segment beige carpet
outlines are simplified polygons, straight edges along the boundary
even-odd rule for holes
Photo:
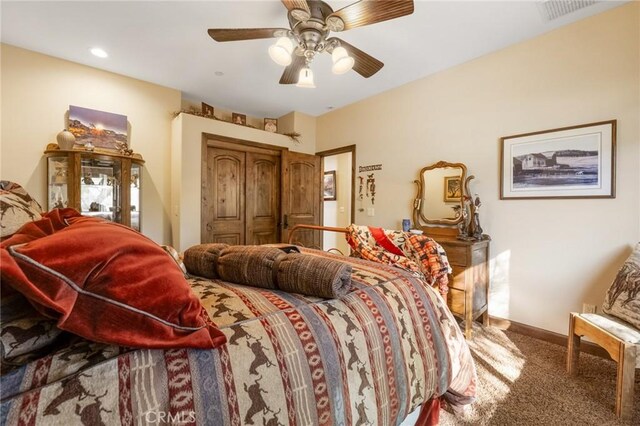
[[[581,353],[579,376],[571,379],[565,372],[566,348],[511,332],[505,332],[493,327],[483,328],[474,324],[474,337],[469,343],[477,367],[479,383],[476,402],[460,417],[443,410],[440,417],[441,425],[589,425],[624,425],[614,417],[616,373],[616,362]],[[640,372],[636,373],[634,416],[631,424],[640,425]]]

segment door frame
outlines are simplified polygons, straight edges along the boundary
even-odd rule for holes
[[[352,159],[351,166],[352,170],[351,177],[351,206],[350,219],[351,223],[355,223],[355,203],[356,173],[356,144],[345,146],[318,152],[317,151],[315,155],[322,157],[322,171],[324,174],[324,157],[345,153],[352,153]],[[323,215],[320,219],[324,220]]]

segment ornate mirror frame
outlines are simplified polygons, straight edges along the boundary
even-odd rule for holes
[[[425,217],[422,208],[424,201],[423,197],[425,185],[425,172],[433,169],[450,167],[451,168],[460,168],[461,170],[461,195],[461,211],[464,211],[464,203],[465,197],[468,197],[469,191],[469,182],[475,177],[472,175],[467,178],[467,169],[465,164],[461,163],[451,163],[444,161],[439,161],[423,168],[419,172],[419,179],[413,181],[417,186],[417,195],[414,200],[413,209],[413,216],[414,226],[421,227],[431,225],[443,225],[454,226],[463,221],[464,215],[461,213],[459,217],[455,219],[429,219]]]

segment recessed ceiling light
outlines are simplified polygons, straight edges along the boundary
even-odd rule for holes
[[[334,109],[334,106],[328,106],[326,107],[329,111],[330,110]]]
[[[93,55],[98,57],[100,58],[104,58],[108,57],[108,56],[107,52],[100,48],[94,47],[96,48],[91,48],[90,51]]]
[[[220,77],[224,75],[224,72],[220,71],[216,71],[215,70],[214,75]]]

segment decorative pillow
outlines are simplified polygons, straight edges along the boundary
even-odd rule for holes
[[[602,307],[604,312],[631,324],[636,328],[640,330],[640,243],[638,243],[633,251],[619,271],[614,281],[609,289]]]
[[[41,219],[42,207],[19,185],[9,181],[0,181],[0,238],[5,238],[13,234],[25,224],[25,223]]]
[[[70,208],[49,212],[39,221],[26,225],[12,237],[2,243],[2,281],[25,295],[39,312],[56,319],[58,328],[74,333],[90,340],[124,346],[150,348],[213,348],[226,342],[225,336],[211,321],[179,269],[160,246],[130,228],[100,219],[84,217]],[[48,235],[34,239],[45,231]]]

